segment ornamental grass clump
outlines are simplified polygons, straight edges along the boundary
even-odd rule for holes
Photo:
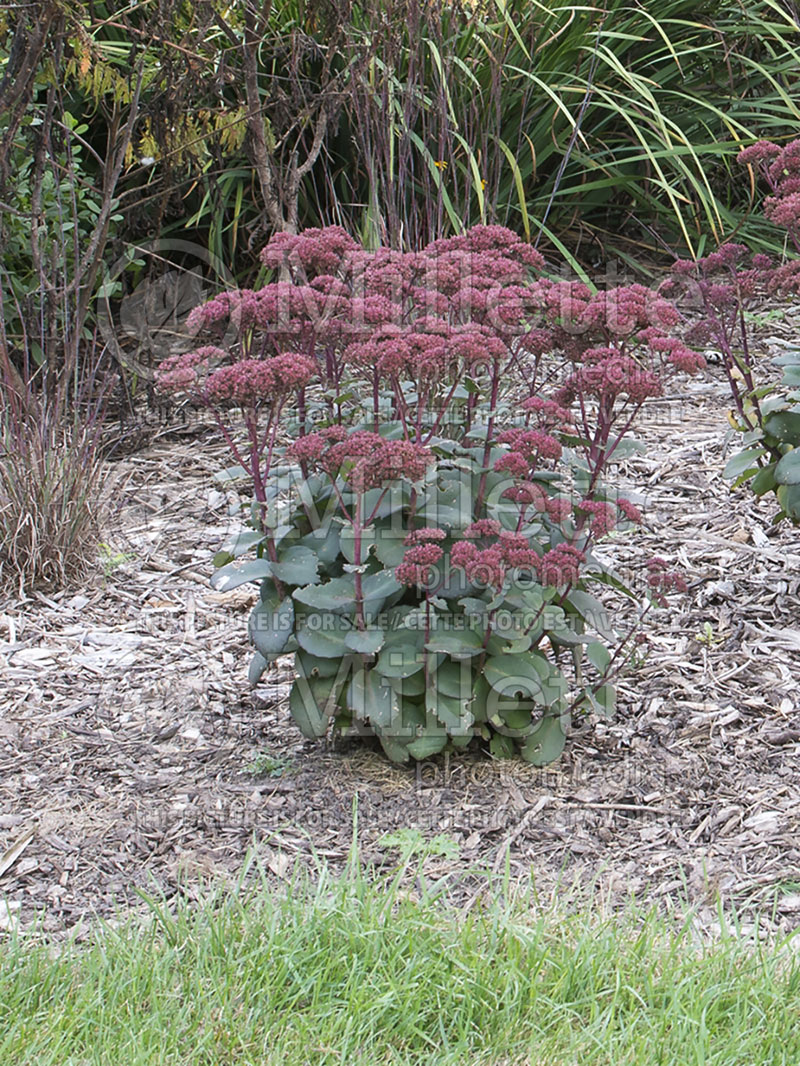
[[[227,590],[247,581],[259,581],[262,595],[250,618],[252,684],[280,654],[296,657],[290,711],[305,736],[322,737],[332,725],[346,734],[374,733],[392,760],[421,759],[481,737],[496,756],[513,754],[539,765],[559,757],[571,716],[581,709],[610,714],[615,702],[613,679],[633,631],[616,633],[597,591],[611,584],[637,598],[636,579],[624,584],[595,552],[601,539],[641,519],[635,502],[619,497],[610,481],[640,409],[674,375],[698,371],[704,361],[673,335],[680,317],[671,302],[636,284],[596,293],[584,285],[547,277],[541,255],[507,229],[483,225],[416,252],[366,251],[336,227],[273,237],[261,257],[277,279],[260,290],[225,293],[191,313],[202,347],[161,364],[159,388],[209,408],[253,492],[248,528],[218,555],[214,585]],[[680,583],[661,562],[641,576],[641,594],[660,601]]]
[[[32,360],[22,360],[22,374],[11,361],[0,329],[0,565],[0,589],[22,595],[35,588],[59,589],[85,575],[95,561],[100,533],[99,519],[106,480],[100,452],[107,388],[93,372],[80,378],[66,376],[48,383],[32,365]]]

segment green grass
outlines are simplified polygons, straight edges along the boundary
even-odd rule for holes
[[[451,908],[421,879],[421,899],[409,898],[396,878],[369,876],[354,866],[341,878],[321,871],[315,880],[299,878],[282,893],[259,880],[255,888],[209,892],[202,905],[181,902],[170,908],[151,899],[152,922],[130,921],[118,930],[102,929],[89,944],[72,944],[58,952],[23,935],[7,937],[0,949],[0,1060],[3,1064],[213,1066],[228,1064],[467,1064],[675,1064],[679,1066],[794,1064],[800,1061],[800,959],[792,942],[752,943],[729,928],[712,942],[700,942],[690,928],[632,906],[622,915],[600,916],[596,909],[536,904],[531,892],[511,894],[505,881],[487,885],[482,903],[465,913]]]

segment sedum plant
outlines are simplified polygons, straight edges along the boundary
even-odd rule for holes
[[[764,380],[763,358],[752,333],[752,323],[766,295],[800,295],[800,258],[787,258],[780,264],[764,254],[751,254],[743,244],[725,243],[712,253],[695,261],[679,259],[673,266],[673,277],[665,290],[691,303],[700,316],[687,335],[688,341],[713,347],[719,353],[735,407],[730,422],[742,435],[744,446],[728,463],[724,472],[737,486],[747,483],[758,497],[773,492],[781,506],[775,521],[787,518],[796,523],[800,518],[800,346],[791,347],[773,361],[781,370],[780,380]],[[800,138],[782,147],[762,140],[739,153],[739,162],[757,171],[771,192],[763,204],[767,220],[786,229],[787,245],[800,253]]]
[[[617,495],[612,483],[614,464],[624,455],[637,414],[673,374],[698,371],[704,360],[672,335],[679,317],[672,303],[637,284],[595,293],[585,285],[545,276],[542,256],[505,228],[481,226],[413,253],[366,251],[337,227],[273,236],[261,257],[276,279],[260,290],[224,293],[193,311],[189,324],[205,341],[197,350],[165,360],[157,377],[159,388],[210,408],[236,460],[230,475],[246,474],[254,486],[248,528],[216,556],[218,589],[257,580],[262,592],[248,624],[255,651],[249,677],[254,684],[276,656],[294,653],[296,679],[289,699],[292,716],[306,737],[322,737],[332,724],[344,733],[373,733],[392,760],[421,759],[481,737],[498,757],[517,753],[535,765],[552,761],[562,752],[571,716],[581,709],[610,714],[616,701],[613,681],[634,631],[616,633],[599,593],[608,585],[638,595],[603,563],[595,548],[606,536],[641,519],[635,504]],[[682,579],[657,558],[642,575],[652,600],[662,603]]]

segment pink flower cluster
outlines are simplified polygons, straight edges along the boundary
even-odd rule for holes
[[[643,403],[647,398],[660,396],[663,390],[660,376],[654,371],[642,367],[633,357],[611,349],[601,357],[597,357],[598,350],[594,349],[595,356],[590,364],[582,367],[568,377],[563,386],[555,395],[557,402],[570,407],[579,396],[591,396],[605,403],[613,403],[620,397],[637,405]]]
[[[331,478],[344,477],[358,493],[381,486],[390,481],[403,480],[414,482],[421,480],[434,457],[429,449],[405,440],[387,441],[378,434],[363,430],[348,432],[341,427],[330,427],[299,438],[287,450],[287,456],[325,471]]]
[[[532,429],[513,428],[501,432],[496,438],[498,444],[507,444],[511,446],[509,451],[494,462],[494,470],[499,473],[506,472],[516,478],[529,479],[541,465],[543,460],[558,460],[562,452],[562,446],[556,438],[542,430]]]
[[[773,194],[765,200],[764,213],[766,217],[777,224],[785,227],[794,236],[800,235],[800,139],[796,139],[782,147],[770,142],[760,141],[741,152],[738,157],[739,163],[757,166],[769,185]]]
[[[559,404],[555,401],[537,396],[532,396],[522,402],[521,406],[522,410],[533,415],[540,426],[547,429],[556,429],[568,432],[574,431],[574,421],[572,413],[569,409]]]
[[[225,358],[226,354],[223,350],[212,346],[206,346],[189,352],[170,356],[163,360],[153,378],[157,391],[166,394],[186,394],[195,397],[200,382],[212,366]]]
[[[185,395],[199,403],[222,406],[230,404],[240,407],[252,407],[282,398],[306,386],[318,372],[315,361],[306,356],[285,353],[261,360],[243,359],[221,366],[228,354],[218,347],[207,346],[181,355],[171,356],[164,360],[155,375],[155,387],[164,394]]]
[[[404,555],[402,563],[395,569],[395,578],[402,584],[419,586],[429,589],[432,579],[432,568],[443,558],[443,548],[436,542],[445,539],[445,532],[435,528],[426,527],[412,532],[405,537],[404,543],[408,548]]]
[[[771,142],[760,141],[741,152],[737,160],[743,164],[756,166],[769,187],[772,194],[764,201],[764,214],[769,220],[785,228],[796,252],[800,253],[800,139],[796,139],[782,147]],[[800,294],[800,259],[795,258],[771,269],[767,263],[755,262],[764,257],[753,257],[753,268],[767,272],[767,284],[770,291]]]
[[[542,584],[558,586],[578,582],[580,575],[580,569],[585,560],[585,554],[571,544],[561,544],[541,555],[530,544],[526,536],[507,530],[501,530],[498,523],[492,520],[484,519],[464,529],[464,539],[455,543],[449,556],[453,565],[463,570],[470,581],[481,587],[502,588],[509,570],[522,570],[534,572]],[[475,540],[485,541],[483,546],[476,545]],[[490,537],[494,542],[485,543]]]
[[[662,557],[655,557],[647,562],[648,578],[648,585],[655,600],[661,606],[667,606],[666,594],[672,591],[683,593],[688,592],[688,587],[684,577],[678,571],[669,569],[667,562]]]
[[[343,228],[335,226],[318,229],[309,228],[298,234],[276,233],[263,250],[260,257],[263,264],[272,270],[287,267],[294,271],[299,269],[308,277],[315,275],[334,275],[346,267],[348,257],[354,256],[362,250],[359,244],[352,239]]]
[[[296,355],[284,354],[264,360],[242,360],[215,370],[205,380],[204,397],[209,404],[216,405],[233,404],[240,407],[254,407],[266,401],[282,397],[307,385],[317,372],[316,363],[308,357]]]
[[[616,516],[615,509],[606,502],[588,499],[584,499],[577,506],[579,511],[590,516],[590,528],[593,535],[599,538],[605,536],[614,529],[616,522]]]

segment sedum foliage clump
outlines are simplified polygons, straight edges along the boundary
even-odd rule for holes
[[[261,256],[274,279],[261,289],[222,293],[189,315],[200,346],[163,362],[157,378],[159,389],[210,408],[237,464],[231,473],[248,475],[253,489],[248,528],[218,555],[214,584],[220,589],[255,580],[262,591],[249,623],[253,645],[252,684],[278,655],[294,654],[293,718],[307,737],[322,737],[332,725],[341,732],[374,734],[392,760],[420,759],[482,738],[497,757],[518,754],[535,765],[550,762],[562,752],[573,713],[614,711],[613,681],[633,632],[617,633],[601,595],[611,585],[634,596],[635,575],[622,582],[596,551],[603,538],[641,520],[637,507],[613,488],[614,465],[631,445],[630,431],[646,400],[660,395],[669,377],[698,371],[704,360],[673,335],[680,316],[669,301],[638,284],[601,291],[546,275],[543,257],[519,237],[502,227],[478,226],[459,236],[435,241],[419,252],[367,251],[338,227],[273,236]],[[658,603],[683,580],[657,558],[645,566],[641,584]]]

